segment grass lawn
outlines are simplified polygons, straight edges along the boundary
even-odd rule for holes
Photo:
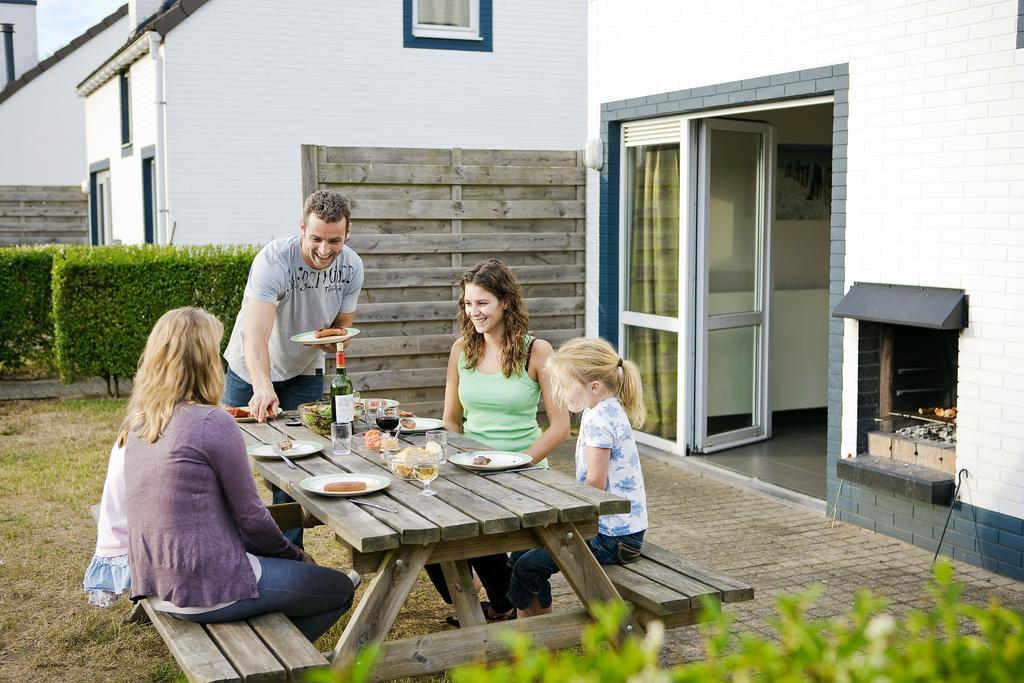
[[[0,402],[0,587],[0,680],[35,681],[172,681],[185,680],[153,626],[124,623],[131,604],[124,598],[108,610],[89,606],[81,589],[82,576],[95,548],[95,529],[88,506],[100,500],[110,448],[123,416],[125,400],[91,399],[85,400]],[[392,631],[392,639],[449,628],[442,621],[452,610],[443,603],[424,576],[417,586]],[[321,565],[349,567],[347,555],[324,527],[306,529],[306,547]],[[347,615],[316,644],[321,651],[333,648],[347,619]],[[269,502],[269,493],[261,486],[261,492]]]

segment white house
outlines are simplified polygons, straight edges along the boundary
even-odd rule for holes
[[[240,0],[184,0],[162,5],[156,0],[132,0],[125,46],[102,63],[78,88],[86,103],[88,161],[95,200],[94,242],[255,243],[295,231],[301,199],[300,144],[352,146],[579,149],[586,138],[586,3],[578,0],[552,4],[536,0],[500,4],[489,0],[411,0],[377,3],[352,0],[315,0],[301,3],[255,2]]]
[[[613,340],[644,369],[647,392],[655,397],[645,443],[803,492],[844,519],[933,550],[938,546],[957,484],[962,484],[941,551],[1020,579],[1024,577],[1024,54],[1024,25],[1018,0],[940,0],[756,3],[728,0],[716,3],[601,0],[589,4],[588,136],[603,144],[603,169],[590,177],[588,202],[588,330]],[[896,431],[917,424],[916,437]]]
[[[36,0],[0,0],[0,22],[3,26],[0,48],[0,151],[0,185],[79,186],[86,176],[85,115],[84,102],[76,95],[75,87],[96,65],[122,43],[127,29],[127,6],[111,14],[44,60],[38,61],[36,37]],[[5,58],[9,48],[15,58],[10,62]]]

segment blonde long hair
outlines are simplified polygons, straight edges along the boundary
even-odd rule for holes
[[[634,428],[641,428],[646,418],[646,409],[643,399],[642,382],[638,367],[634,362],[622,359],[607,340],[596,338],[575,338],[566,342],[554,353],[545,366],[553,385],[553,395],[563,407],[574,390],[595,381],[601,382],[617,397]]]
[[[140,359],[126,416],[118,438],[119,445],[124,445],[131,431],[152,444],[156,441],[170,420],[175,407],[182,402],[217,405],[224,390],[225,376],[220,361],[219,345],[225,328],[217,318],[201,308],[183,307],[168,311],[161,316],[152,329]]]
[[[474,369],[483,357],[485,344],[484,336],[476,331],[470,318],[465,311],[465,293],[467,283],[480,286],[506,305],[503,315],[504,332],[501,343],[501,362],[503,376],[508,377],[526,370],[527,350],[524,340],[528,332],[529,316],[523,300],[521,288],[513,273],[497,259],[489,259],[479,263],[463,275],[459,282],[460,290],[457,317],[461,332],[462,350],[466,359],[466,368]]]

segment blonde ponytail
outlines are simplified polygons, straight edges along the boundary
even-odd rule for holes
[[[552,355],[545,367],[552,382],[556,399],[564,406],[566,397],[570,396],[576,385],[586,385],[593,381],[600,381],[616,396],[634,428],[641,428],[646,418],[646,408],[643,401],[642,384],[638,366],[633,362],[620,358],[615,349],[605,340],[597,338],[575,338],[566,342]]]

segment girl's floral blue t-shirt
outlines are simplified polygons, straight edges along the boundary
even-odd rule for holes
[[[646,530],[648,523],[645,486],[637,447],[628,418],[617,398],[611,397],[602,401],[597,406],[583,410],[575,455],[577,480],[584,482],[587,478],[586,447],[607,448],[611,451],[606,490],[631,501],[631,509],[628,514],[604,515],[599,518],[599,533],[609,536],[620,536]]]

